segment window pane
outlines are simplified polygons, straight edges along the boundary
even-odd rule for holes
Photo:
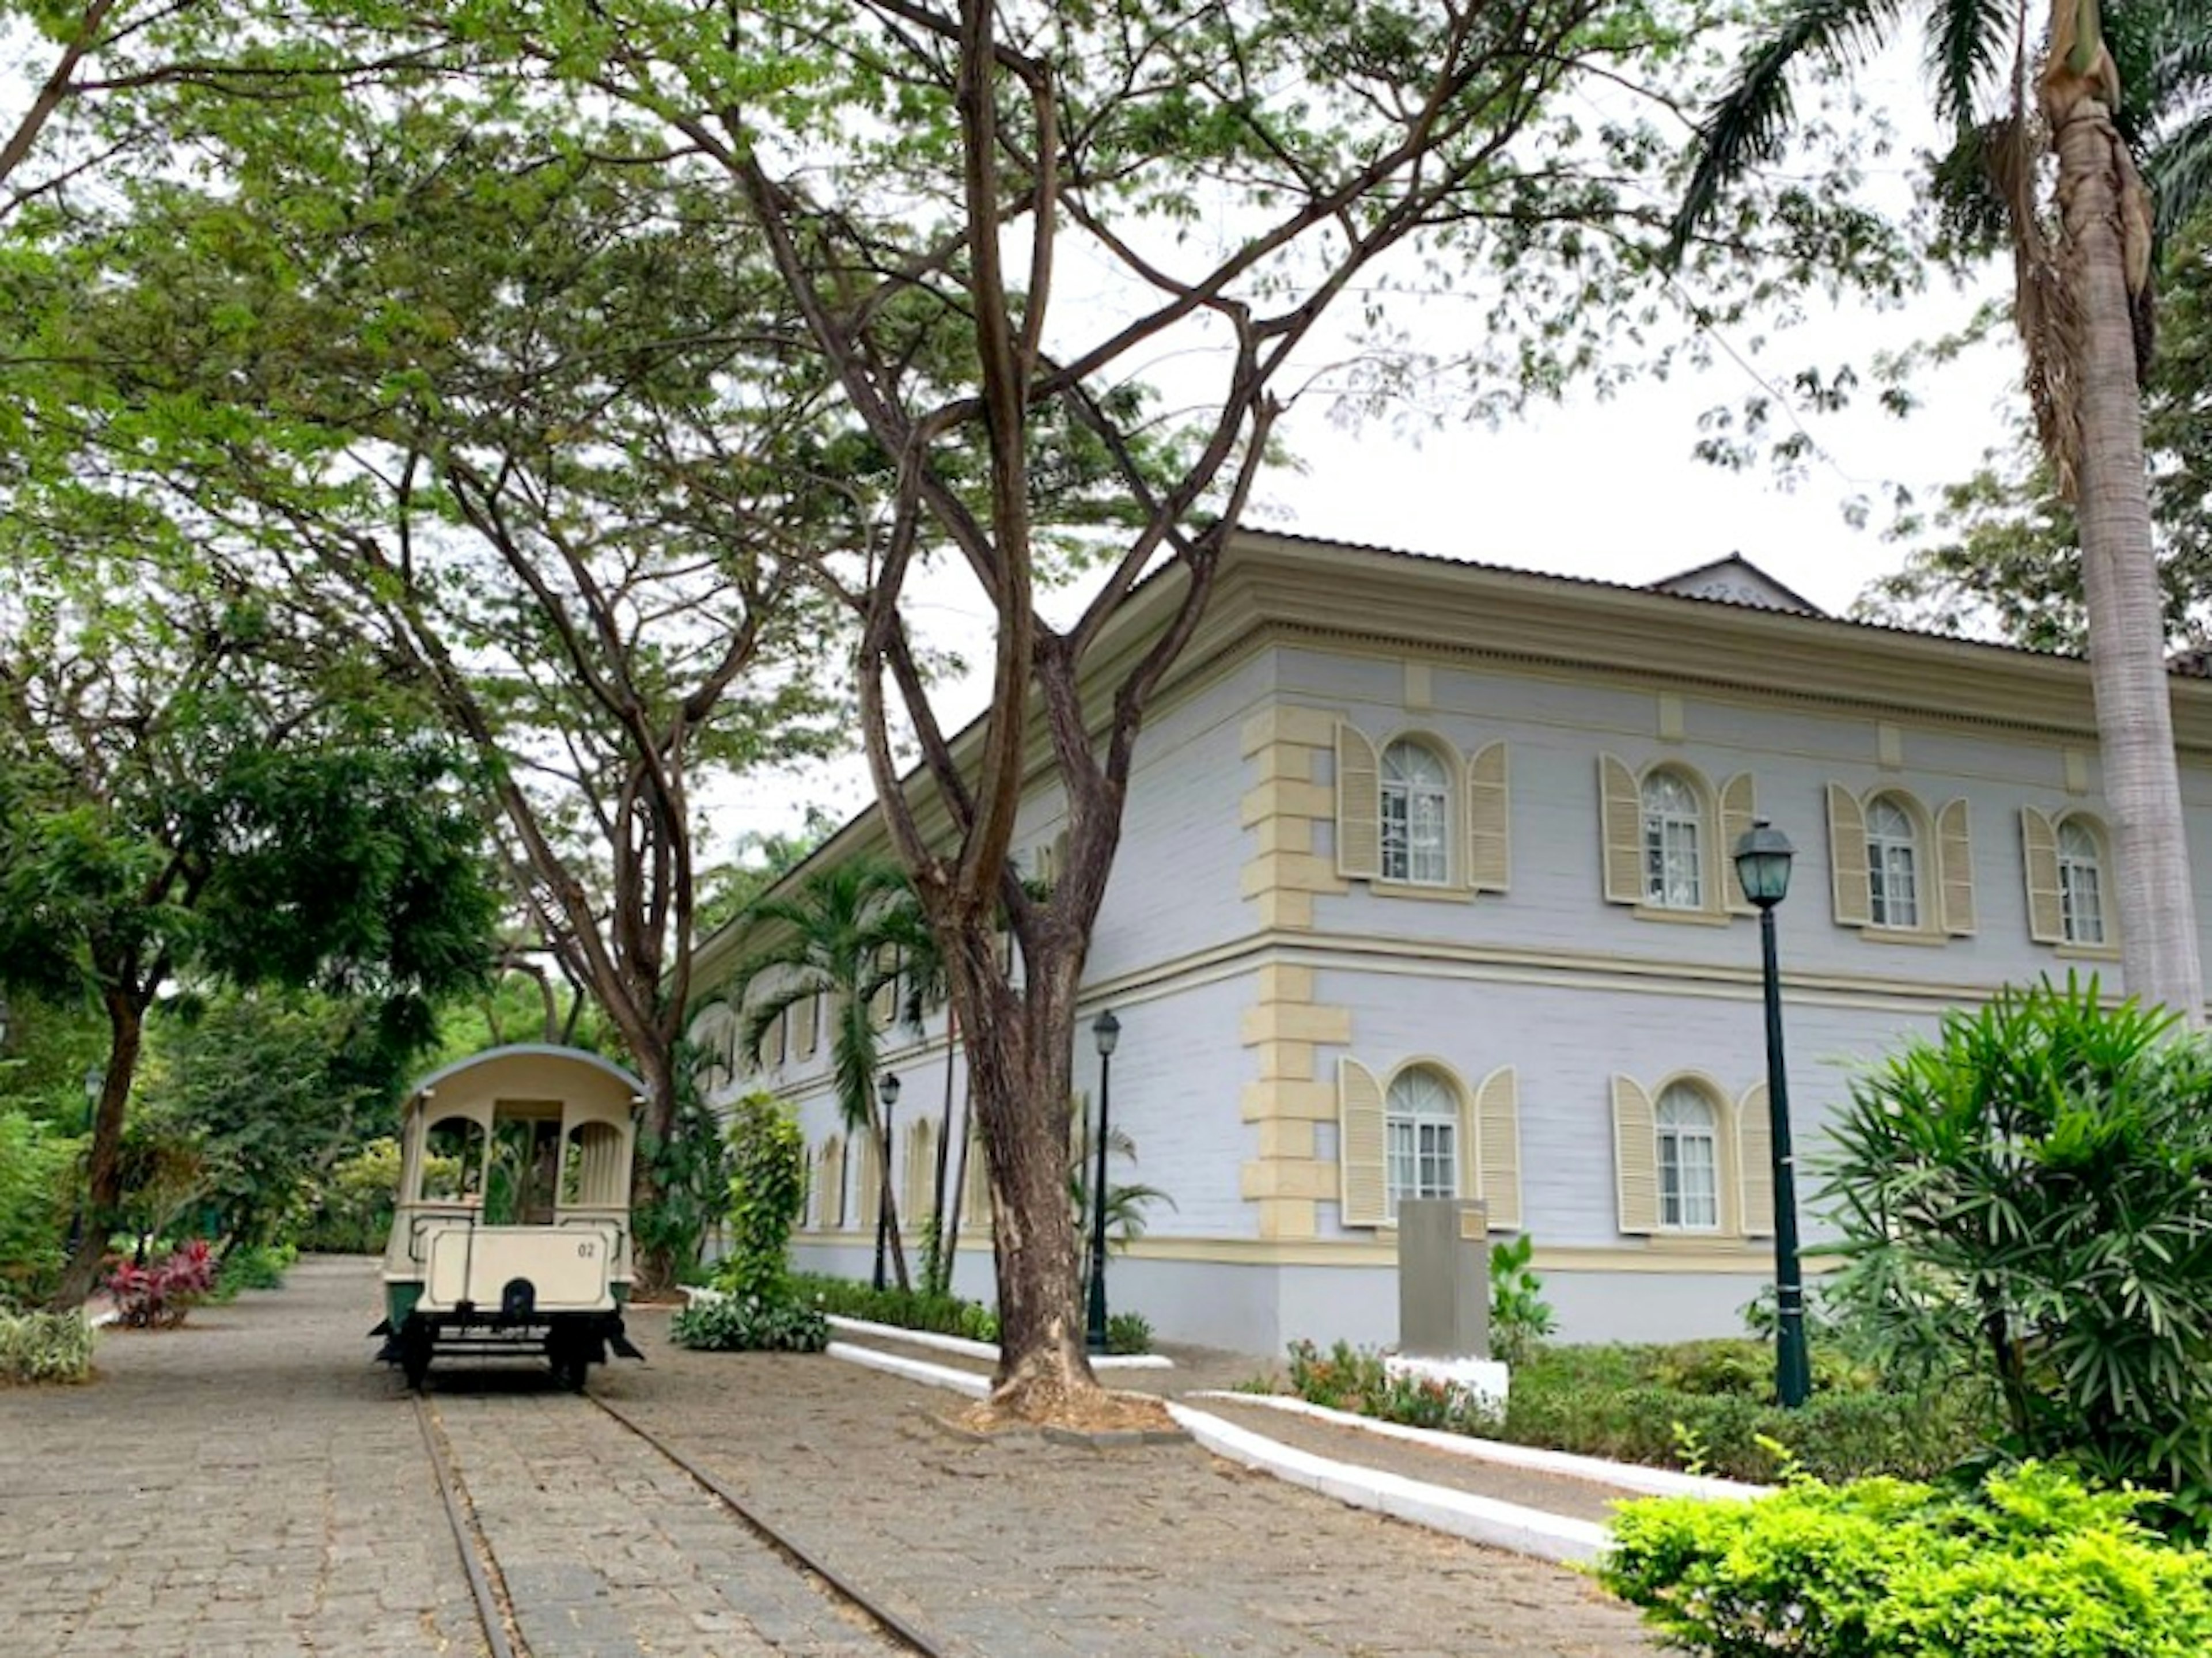
[[[1880,798],[1870,805],[1867,813],[1870,919],[1875,925],[1903,928],[1918,926],[1916,835],[1911,817],[1896,801]]]
[[[1689,1230],[1717,1230],[1719,1226],[1717,1114],[1697,1089],[1679,1084],[1662,1092],[1656,1111],[1657,1160],[1660,1187],[1660,1218],[1662,1225]]]
[[[1693,909],[1702,908],[1701,813],[1697,795],[1685,780],[1663,771],[1646,778],[1643,788],[1646,901],[1660,907]]]
[[[2101,865],[2098,841],[2093,833],[2080,823],[2069,822],[2061,826],[2058,837],[2059,868],[2064,938],[2070,943],[2101,945],[2106,940],[2101,903]]]

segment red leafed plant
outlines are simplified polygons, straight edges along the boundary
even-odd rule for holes
[[[213,1285],[216,1266],[207,1242],[195,1239],[160,1263],[142,1266],[126,1261],[117,1266],[106,1282],[122,1323],[137,1328],[173,1328],[183,1322],[187,1312]]]

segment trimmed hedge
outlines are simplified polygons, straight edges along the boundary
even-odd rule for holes
[[[2147,1498],[2136,1492],[2091,1492],[2064,1472],[2029,1463],[1964,1495],[1942,1495],[1929,1486],[1881,1479],[1838,1486],[1804,1481],[1753,1503],[1716,1503],[1676,1497],[1625,1503],[1615,1515],[1614,1547],[1598,1570],[1607,1587],[1638,1606],[1669,1647],[1721,1658],[1790,1652],[1840,1658],[2192,1658],[2212,1650],[2212,1556],[2164,1540],[2133,1517]]]
[[[1752,1341],[1717,1340],[1661,1345],[1542,1346],[1513,1371],[1504,1418],[1447,1407],[1417,1385],[1386,1377],[1379,1354],[1340,1343],[1326,1355],[1305,1343],[1291,1349],[1291,1390],[1311,1401],[1407,1424],[1487,1435],[1524,1444],[1765,1484],[1783,1475],[1785,1461],[1808,1475],[1836,1481],[1884,1473],[1908,1479],[1933,1479],[1974,1454],[1994,1424],[1994,1403],[1971,1386],[1905,1391],[1881,1387],[1875,1373],[1832,1351],[1814,1350],[1815,1394],[1804,1407],[1787,1412],[1772,1404],[1772,1349]]]
[[[826,1314],[991,1344],[997,1343],[999,1326],[995,1310],[983,1303],[947,1295],[935,1296],[889,1287],[878,1291],[869,1284],[819,1274],[794,1273],[790,1282],[798,1295]],[[1133,1311],[1109,1314],[1106,1351],[1115,1356],[1151,1352],[1154,1333],[1146,1318]]]
[[[816,1308],[788,1301],[766,1301],[729,1294],[695,1301],[672,1316],[669,1335],[678,1345],[702,1351],[819,1352],[829,1344],[830,1330],[823,1314]]]

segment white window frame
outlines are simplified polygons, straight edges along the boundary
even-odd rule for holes
[[[2095,829],[2078,817],[2067,817],[2057,825],[2055,835],[2063,937],[2068,944],[2097,948],[2106,944],[2105,865],[2102,840]]]
[[[1384,1101],[1386,1198],[1388,1217],[1395,1223],[1401,1198],[1457,1198],[1459,1193],[1462,1110],[1457,1090],[1450,1079],[1432,1067],[1416,1064],[1399,1072],[1390,1081]]]
[[[1876,795],[1865,807],[1870,926],[1903,931],[1921,929],[1923,909],[1919,828],[1914,812],[1896,797],[1887,793]]]
[[[1450,768],[1425,742],[1402,737],[1386,745],[1379,759],[1378,825],[1381,851],[1381,878],[1417,885],[1449,885],[1452,827]],[[1403,756],[1414,756],[1431,774],[1415,778]]]
[[[1676,1082],[1663,1088],[1653,1106],[1659,1226],[1668,1231],[1715,1234],[1722,1233],[1728,1217],[1723,1197],[1725,1173],[1722,1152],[1723,1113],[1701,1089],[1688,1082]],[[1703,1191],[1693,1189],[1691,1176],[1703,1174]],[[1692,1111],[1696,1121],[1683,1121]],[[1692,1156],[1702,1144],[1702,1154]]]
[[[1662,766],[1646,774],[1638,785],[1644,903],[1656,909],[1700,912],[1706,908],[1705,859],[1706,825],[1704,798],[1697,785],[1676,770]],[[1677,878],[1686,873],[1687,888],[1674,885]]]

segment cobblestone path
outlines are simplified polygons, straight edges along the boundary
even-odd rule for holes
[[[483,1646],[415,1414],[385,1370],[365,1363],[374,1347],[363,1334],[380,1315],[378,1283],[367,1262],[302,1261],[286,1291],[198,1309],[181,1329],[161,1333],[102,1333],[96,1383],[70,1388],[0,1388],[0,1649],[17,1658],[277,1658],[277,1655],[475,1655]]]

